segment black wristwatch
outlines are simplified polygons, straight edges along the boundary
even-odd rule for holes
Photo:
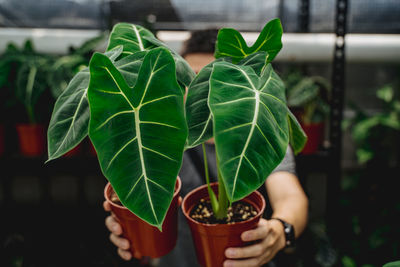
[[[284,228],[285,240],[285,248],[293,248],[295,245],[295,234],[293,226],[285,221],[279,218],[270,218],[277,220],[281,222]]]

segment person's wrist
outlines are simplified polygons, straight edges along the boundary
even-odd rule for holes
[[[284,249],[289,248],[293,248],[295,245],[295,236],[294,229],[293,225],[292,225],[284,220],[276,217],[270,219],[278,222],[282,225],[283,229],[284,245],[283,247]]]
[[[279,249],[280,250],[285,248],[285,243],[286,241],[284,232],[284,228],[282,224],[279,221],[275,220],[271,220],[269,221],[271,226],[274,230],[275,233],[277,237],[277,241]]]

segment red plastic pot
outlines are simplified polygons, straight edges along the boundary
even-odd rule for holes
[[[1,123],[0,125],[0,156],[3,155],[4,151],[4,127]]]
[[[45,126],[38,124],[16,124],[16,128],[18,136],[20,151],[22,155],[27,156],[40,156],[44,154],[46,147],[46,141]]]
[[[253,205],[258,212],[257,215],[249,220],[232,224],[207,224],[201,223],[191,218],[189,215],[194,206],[199,203],[201,198],[209,199],[206,184],[192,191],[185,196],[182,203],[182,209],[191,230],[192,236],[196,251],[198,262],[205,267],[221,267],[226,259],[225,254],[224,254],[227,247],[242,247],[249,244],[249,242],[243,242],[240,237],[241,233],[248,230],[256,228],[260,218],[264,211],[266,205],[264,197],[257,191],[254,192],[242,200]],[[211,185],[214,192],[217,193],[218,189],[218,183],[212,183]]]
[[[307,142],[304,148],[301,153],[304,154],[312,154],[316,152],[319,148],[323,141],[324,135],[324,126],[325,124],[321,122],[322,123],[301,124],[303,125],[301,125],[308,138]]]
[[[80,154],[82,149],[81,148],[82,146],[83,145],[79,144],[71,150],[65,154],[64,153],[64,157],[73,157],[79,154]]]
[[[126,208],[115,203],[110,200],[112,189],[110,182],[106,185],[104,193],[106,200],[110,203],[112,212],[115,214],[116,218],[121,224],[123,231],[123,236],[130,241],[132,255],[134,252],[138,252],[143,256],[148,256],[152,258],[158,258],[163,256],[170,252],[175,247],[177,239],[177,226],[178,206],[180,205],[179,194],[181,187],[181,181],[178,176],[173,198],[162,226],[162,232],[159,231],[158,228],[154,227],[140,219]]]

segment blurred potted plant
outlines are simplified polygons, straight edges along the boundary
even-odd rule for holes
[[[12,65],[14,61],[13,51],[18,49],[13,45],[9,44],[6,49],[4,53],[0,55],[0,106],[1,110],[0,121],[0,157],[5,151],[5,144],[6,146],[5,137],[6,139],[5,125],[9,123],[9,117],[5,114],[9,114],[11,112],[11,108],[15,103],[15,98],[12,90],[13,82],[11,81]]]
[[[92,56],[89,67],[79,72],[72,80],[56,101],[48,131],[48,145],[49,161],[61,156],[78,144],[88,135],[96,150],[102,172],[110,182],[105,189],[105,196],[120,221],[126,236],[131,242],[131,247],[143,255],[156,258],[165,254],[174,247],[176,240],[176,221],[180,183],[177,177],[182,161],[184,147],[187,136],[187,129],[183,99],[185,87],[189,85],[195,74],[181,57],[169,49],[150,32],[141,26],[125,23],[121,23],[114,26],[109,39],[107,50],[104,54],[96,53]]]
[[[9,82],[8,85],[15,95],[19,103],[23,105],[26,114],[20,114],[19,122],[16,126],[20,149],[20,153],[26,156],[39,156],[45,152],[45,129],[44,125],[40,123],[43,119],[43,112],[46,108],[48,104],[48,99],[45,92],[47,88],[46,76],[49,71],[49,67],[52,57],[35,52],[31,43],[28,39],[22,49],[18,49],[15,45],[10,44],[6,52],[6,64],[5,68],[9,68],[10,71],[5,73]],[[39,100],[43,101],[47,105],[38,105]]]
[[[329,96],[330,86],[327,80],[320,76],[303,76],[300,71],[296,70],[288,73],[284,79],[287,91],[287,103],[289,107],[293,112],[299,121],[308,138],[308,140],[301,154],[313,154],[318,150],[323,141],[324,137],[325,122],[329,114]]]
[[[263,184],[268,176],[284,157],[289,142],[297,153],[304,147],[306,137],[295,117],[286,106],[285,86],[270,64],[281,48],[282,27],[279,19],[275,19],[266,24],[253,46],[248,47],[240,33],[233,29],[221,29],[218,34],[215,54],[216,60],[203,68],[189,86],[186,109],[189,132],[187,147],[192,147],[202,143],[205,151],[204,142],[214,136],[218,171],[218,183],[210,184],[206,165],[206,176],[207,184],[190,192],[183,200],[182,208],[191,229],[199,263],[203,266],[222,266],[224,259],[224,250],[228,247],[234,247],[247,245],[239,238],[241,233],[256,226],[265,206],[265,200],[256,190]]]

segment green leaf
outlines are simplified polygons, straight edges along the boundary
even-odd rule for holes
[[[387,263],[384,265],[382,266],[385,267],[400,267],[400,261],[395,261],[393,262]]]
[[[289,134],[289,142],[295,154],[297,154],[302,151],[307,141],[307,137],[305,133],[301,127],[295,116],[288,110],[288,115],[287,120],[288,118]]]
[[[342,265],[345,267],[357,267],[357,265],[355,261],[353,260],[355,259],[353,259],[348,256],[343,256],[341,260],[342,261]]]
[[[158,47],[163,47],[168,49],[172,54],[174,58],[176,66],[176,71],[178,82],[179,82],[185,86],[188,87],[196,75],[196,74],[187,62],[187,61],[183,59],[180,55],[171,49],[165,44],[159,40],[154,37],[148,36],[143,37],[143,38]]]
[[[209,92],[209,81],[213,66],[216,62],[229,61],[229,58],[220,58],[205,66],[202,70],[201,70],[189,86],[186,104],[186,112],[189,131],[189,136],[187,142],[187,148],[194,147],[213,137],[212,128],[212,116],[207,104]],[[238,63],[240,65],[250,66],[259,75],[266,65],[266,59],[267,55],[264,51],[263,52],[255,53]]]
[[[250,47],[247,46],[246,42],[242,36],[237,30],[229,28],[225,28],[220,30],[217,37],[216,49],[215,56],[216,58],[225,57],[231,57],[233,63],[238,62],[253,53],[260,51],[266,51],[268,54],[268,62],[271,62],[282,48],[282,44],[281,39],[283,31],[281,23],[279,19],[274,19],[267,23],[261,32],[255,43]]]
[[[387,103],[391,102],[394,96],[394,91],[392,87],[390,86],[386,86],[384,87],[383,87],[378,90],[377,89],[376,96],[380,99],[381,99]]]
[[[88,135],[88,129],[90,113],[87,98],[87,91],[90,75],[88,67],[76,74],[62,93],[57,100],[54,107],[48,129],[48,161],[55,159],[63,155],[72,149],[82,141]],[[122,47],[120,46],[106,53],[106,54],[111,60],[115,60],[122,51]]]
[[[219,165],[223,181],[226,187],[228,197],[231,202],[242,199],[262,185],[267,177],[283,159],[289,142],[288,111],[285,100],[285,89],[283,83],[273,70],[269,63],[259,77],[251,67],[235,65],[227,62],[219,62],[214,64],[213,70],[211,74],[209,104],[213,119],[214,135]]]
[[[133,54],[139,51],[147,51],[157,47],[163,47],[168,49],[173,55],[175,62],[176,66],[176,70],[178,82],[182,83],[182,91],[184,92],[186,86],[187,88],[195,76],[194,72],[186,61],[177,53],[171,49],[165,44],[156,38],[151,32],[144,28],[138,25],[126,23],[120,23],[115,25],[111,33],[109,43],[107,50],[111,49],[119,45],[123,45],[123,50],[121,57]]]
[[[33,59],[26,62],[22,65],[18,71],[16,79],[16,95],[19,100],[24,104],[27,111],[30,122],[34,123],[36,119],[35,116],[34,108],[39,98],[46,89],[46,85],[45,74],[47,72],[45,64],[48,62],[44,59]]]
[[[108,58],[98,53],[94,55],[90,63],[90,83],[88,94],[91,116],[89,127],[89,135],[97,152],[102,172],[112,185],[123,205],[139,217],[150,224],[160,228],[173,196],[176,179],[181,166],[184,147],[187,136],[187,129],[184,112],[182,91],[176,81],[175,64],[172,55],[165,48],[157,48],[148,52],[143,61],[134,88],[130,87],[121,74]]]
[[[152,33],[143,27],[136,25],[128,23],[119,23],[114,25],[113,29],[110,35],[109,42],[107,49],[107,51],[111,50],[118,46],[123,45],[123,51],[120,56],[122,58],[135,53],[136,52],[149,50],[156,47],[155,45],[142,38],[146,36],[153,37],[155,36]]]
[[[315,83],[313,79],[309,78],[304,78],[297,84],[292,88],[289,91],[287,97],[288,106],[291,107],[302,107],[311,101],[316,99],[316,98],[319,94],[319,86]]]

